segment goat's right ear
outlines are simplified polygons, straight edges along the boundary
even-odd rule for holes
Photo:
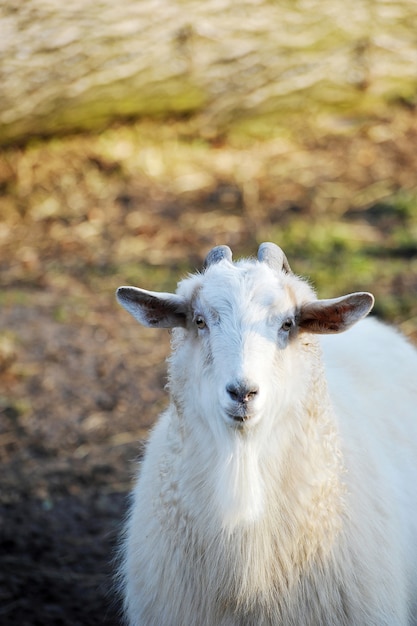
[[[338,333],[346,330],[369,313],[372,308],[374,303],[374,299],[373,295],[367,292],[357,292],[333,299],[323,300],[319,300],[305,304],[300,311],[298,322],[300,330],[312,333],[325,334]]]
[[[119,303],[138,321],[145,326],[156,328],[171,328],[180,326],[185,328],[187,316],[187,304],[184,299],[174,294],[152,292],[133,287],[123,286],[117,289],[116,296]]]

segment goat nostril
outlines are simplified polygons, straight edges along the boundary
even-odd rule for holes
[[[226,386],[226,390],[231,398],[234,402],[243,403],[247,403],[253,400],[259,391],[259,387],[256,385],[251,385],[245,384],[239,383],[241,384],[230,384]]]
[[[226,390],[232,400],[237,401],[238,399],[238,394],[237,387],[236,387],[233,385],[227,385]]]

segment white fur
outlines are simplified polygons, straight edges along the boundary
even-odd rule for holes
[[[295,275],[273,270],[265,263],[245,261],[235,264],[223,260],[180,283],[177,293],[178,302],[189,303],[191,313],[186,325],[174,329],[169,367],[170,404],[152,431],[134,491],[123,551],[122,582],[129,626],[403,626],[417,623],[417,353],[398,333],[373,319],[365,320],[346,333],[318,338],[316,334],[300,332],[291,338],[280,328],[286,317],[316,298],[311,288]],[[232,380],[248,380],[259,386],[248,421],[238,424],[229,417],[230,400],[225,387]],[[199,315],[207,321],[207,328],[197,329],[193,320]]]

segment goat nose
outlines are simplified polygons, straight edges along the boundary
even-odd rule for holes
[[[226,390],[230,397],[234,402],[242,404],[246,404],[253,400],[258,393],[259,389],[258,385],[245,382],[238,382],[236,383],[230,383],[226,386]]]

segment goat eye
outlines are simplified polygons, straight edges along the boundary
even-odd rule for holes
[[[198,315],[197,317],[196,315],[195,322],[196,326],[200,329],[202,329],[206,327],[206,323],[204,317],[200,315]]]
[[[294,324],[293,320],[291,318],[287,318],[283,323],[281,327],[282,330],[286,332],[289,332],[292,328]]]

